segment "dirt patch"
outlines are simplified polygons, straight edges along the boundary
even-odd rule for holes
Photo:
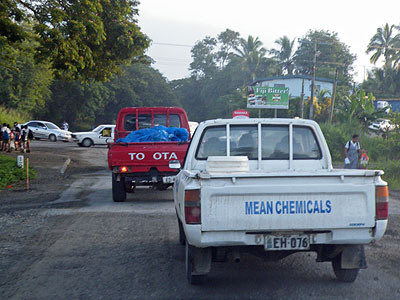
[[[31,153],[24,153],[25,158],[29,158],[29,165],[34,168],[37,174],[36,179],[30,181],[29,190],[27,190],[26,182],[22,181],[14,184],[9,189],[0,191],[0,212],[40,206],[47,204],[59,198],[62,192],[67,189],[72,182],[78,178],[78,175],[96,172],[100,170],[104,170],[104,166],[97,166],[91,164],[82,158],[82,151],[76,151],[76,146],[66,144],[63,148],[58,144],[45,143],[45,145],[37,145]],[[72,159],[65,172],[60,172],[68,158]],[[16,158],[22,153],[16,152],[4,154]]]

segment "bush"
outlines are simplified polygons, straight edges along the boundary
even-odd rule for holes
[[[17,163],[15,158],[7,157],[9,156],[0,155],[0,189],[4,189],[8,186],[18,181],[26,179],[26,172],[25,163],[23,169],[17,167]],[[30,167],[29,174],[30,178],[34,179],[36,176],[36,172]]]
[[[400,190],[400,161],[398,160],[392,160],[388,161],[383,161],[376,163],[375,163],[370,166],[370,169],[377,169],[384,170],[385,174],[382,177],[383,180],[387,181],[390,189]]]
[[[0,106],[0,122],[1,124],[5,123],[10,124],[12,127],[15,121],[19,123],[20,124],[22,124],[26,122],[31,119],[29,115],[24,113],[22,113],[14,109],[8,109],[2,106]]]

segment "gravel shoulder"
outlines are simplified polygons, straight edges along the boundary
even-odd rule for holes
[[[329,263],[316,263],[314,253],[299,253],[278,262],[267,262],[251,256],[244,256],[241,263],[214,264],[206,284],[202,286],[191,286],[187,284],[184,272],[184,248],[179,245],[176,221],[171,200],[171,191],[157,193],[142,189],[129,197],[126,203],[112,203],[110,189],[106,164],[106,147],[83,149],[72,144],[39,142],[34,144],[33,152],[28,155],[39,176],[31,184],[31,191],[26,192],[23,182],[9,190],[0,192],[0,299],[198,299],[400,299],[400,212],[400,191],[391,191],[390,208],[388,228],[383,239],[366,247],[368,270],[362,270],[356,282],[350,285],[338,283],[335,279]],[[60,170],[68,157],[72,161],[63,175]],[[77,190],[76,194],[69,194],[70,188],[76,185],[83,188]],[[89,199],[98,199],[94,206]]]

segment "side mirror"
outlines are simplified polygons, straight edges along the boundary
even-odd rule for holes
[[[179,161],[180,160],[173,160],[169,161],[169,168],[174,169],[181,169],[181,165]]]

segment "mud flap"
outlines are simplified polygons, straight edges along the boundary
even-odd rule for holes
[[[341,255],[341,268],[344,269],[365,269],[367,268],[367,264],[363,245],[356,245],[352,246],[346,246],[342,252]]]
[[[193,264],[193,274],[196,275],[201,275],[209,273],[211,268],[212,254],[211,248],[199,248],[190,246],[191,248],[191,257]]]

